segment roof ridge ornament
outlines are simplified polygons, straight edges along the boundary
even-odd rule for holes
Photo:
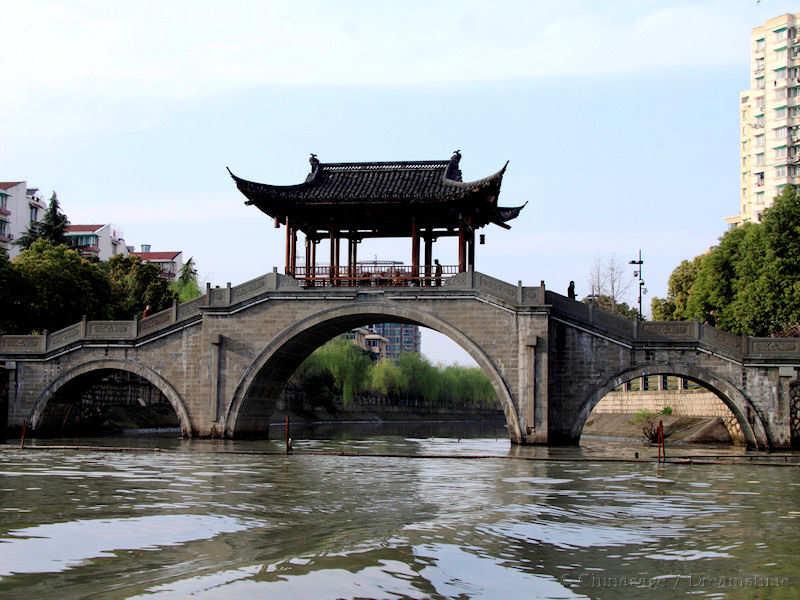
[[[311,167],[311,171],[307,177],[306,182],[312,181],[316,175],[319,169],[320,163],[315,153],[310,153],[309,162]]]
[[[445,178],[455,181],[462,182],[462,173],[459,167],[461,157],[461,153],[460,149],[456,149],[451,157],[445,174]]]

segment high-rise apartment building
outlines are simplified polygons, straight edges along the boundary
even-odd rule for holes
[[[748,222],[759,222],[764,209],[770,206],[785,185],[800,182],[800,13],[780,15],[753,29],[751,38],[750,88],[740,93],[740,213],[724,219],[733,226]]]

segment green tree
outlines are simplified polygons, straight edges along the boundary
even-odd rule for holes
[[[55,245],[66,244],[66,238],[65,234],[66,228],[69,223],[67,216],[61,211],[60,204],[55,191],[54,191],[49,201],[48,207],[45,212],[41,221],[35,221],[31,222],[28,228],[15,243],[25,249],[29,248],[37,239],[43,239]]]
[[[370,370],[368,384],[369,389],[383,396],[392,396],[397,397],[403,395],[407,388],[408,383],[405,378],[404,373],[394,361],[383,359],[374,364]]]
[[[685,320],[687,316],[687,305],[690,294],[700,268],[704,255],[700,255],[692,260],[683,260],[672,273],[669,279],[667,297],[663,299],[654,297],[651,302],[652,315],[654,320]]]
[[[190,257],[183,266],[177,279],[170,285],[170,289],[176,294],[180,302],[186,302],[202,295],[197,279],[197,271],[193,257]]]
[[[39,239],[14,259],[13,266],[22,280],[22,290],[19,295],[24,308],[24,316],[20,320],[20,330],[57,330],[78,321],[85,315],[89,318],[100,319],[110,318],[111,300],[111,287],[100,266],[81,258],[78,253],[62,245],[55,245],[45,239]]]
[[[622,316],[631,319],[638,319],[638,309],[630,306],[626,302],[616,301],[610,296],[604,295],[596,295],[594,296],[587,296],[582,301],[587,304],[592,304],[602,309]]]
[[[144,262],[136,256],[115,255],[101,265],[107,275],[113,294],[112,317],[118,319],[130,319],[135,316],[141,316],[148,305],[152,314],[169,307],[176,298],[175,292],[171,291],[168,283],[161,275],[160,269],[155,265]]]
[[[312,355],[319,363],[321,367],[331,374],[337,391],[342,394],[342,403],[347,406],[351,404],[356,394],[364,388],[372,361],[368,353],[347,340],[339,338],[335,338],[316,350]]]
[[[26,287],[26,283],[18,271],[9,260],[6,252],[0,249],[0,333],[20,333],[24,331],[24,324],[26,320],[26,307],[25,298],[29,297]]]
[[[655,318],[682,319],[696,319],[732,332],[760,336],[789,333],[800,327],[800,194],[795,186],[786,186],[780,195],[776,197],[772,206],[764,211],[761,223],[744,225],[726,232],[709,252],[694,259],[691,263],[684,262],[672,273],[668,298],[653,304]]]

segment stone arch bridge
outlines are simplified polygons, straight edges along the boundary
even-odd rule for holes
[[[650,375],[677,375],[693,380],[713,390],[735,414],[749,445],[758,448],[786,448],[798,442],[797,409],[792,403],[789,387],[797,385],[800,362],[800,339],[738,337],[695,322],[634,322],[597,309],[536,286],[513,285],[477,272],[460,273],[439,287],[356,287],[302,288],[295,279],[274,272],[233,287],[209,288],[204,296],[137,321],[83,321],[56,332],[38,336],[0,335],[0,364],[8,371],[8,427],[39,426],[50,399],[64,386],[83,375],[112,368],[135,373],[157,387],[173,405],[185,436],[265,434],[275,399],[292,371],[321,343],[356,326],[385,321],[416,323],[447,335],[467,351],[491,379],[506,417],[510,439],[519,444],[573,444],[579,441],[583,426],[594,405],[609,391],[634,378]]]

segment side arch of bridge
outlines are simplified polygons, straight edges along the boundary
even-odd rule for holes
[[[173,407],[180,423],[181,432],[184,437],[192,437],[192,427],[188,412],[183,401],[177,391],[167,380],[150,368],[138,363],[128,360],[103,359],[89,361],[65,372],[50,383],[39,395],[34,405],[29,421],[32,429],[36,429],[40,426],[48,404],[57,393],[66,385],[84,375],[94,372],[106,370],[117,370],[129,372],[139,376],[161,391]]]
[[[225,415],[225,434],[232,438],[239,432],[243,418],[254,409],[256,404],[276,398],[285,383],[298,366],[318,347],[333,337],[354,328],[378,322],[402,322],[416,324],[442,333],[458,344],[474,359],[490,380],[503,409],[511,439],[518,442],[523,439],[517,410],[509,385],[495,360],[482,349],[481,345],[462,332],[458,327],[423,309],[386,303],[360,303],[354,306],[342,306],[323,311],[285,328],[268,343],[244,373],[237,385]]]
[[[590,413],[604,396],[624,383],[640,377],[663,375],[683,377],[701,385],[718,396],[736,417],[749,447],[760,449],[768,449],[773,445],[763,418],[757,408],[737,387],[705,368],[694,366],[679,366],[667,364],[657,364],[653,365],[642,365],[624,370],[610,377],[593,391],[583,402],[574,423],[572,433],[575,439],[579,439]],[[752,415],[752,422],[747,419],[748,415]]]

